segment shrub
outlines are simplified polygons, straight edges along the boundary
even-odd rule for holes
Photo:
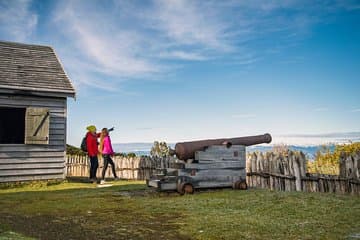
[[[284,144],[276,144],[278,145],[274,145],[272,148],[272,152],[279,153],[285,153],[289,151],[289,146]]]
[[[81,150],[81,149],[71,145],[67,144],[66,145],[66,154],[73,155],[86,155],[86,153]]]
[[[155,141],[154,144],[151,149],[150,154],[153,157],[168,157],[170,154],[170,148],[167,144],[166,142],[161,142]]]
[[[327,145],[322,146],[320,150],[316,153],[314,162],[308,162],[308,172],[313,173],[327,174],[331,174],[338,175],[339,173],[339,162],[341,154],[344,153],[348,155],[358,151],[360,151],[360,141],[355,143],[345,144],[341,144],[335,145],[335,149],[331,152],[331,146]]]
[[[131,158],[135,158],[136,156],[136,154],[132,152],[131,152],[127,154],[127,157]]]

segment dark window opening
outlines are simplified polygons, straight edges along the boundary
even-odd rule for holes
[[[0,107],[0,144],[24,144],[25,128],[25,115],[26,109],[24,108],[14,108]]]

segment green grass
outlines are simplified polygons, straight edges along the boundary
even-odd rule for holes
[[[356,196],[339,195],[319,193],[275,192],[260,190],[234,191],[230,189],[202,192],[191,195],[180,196],[176,194],[157,193],[146,189],[144,182],[132,181],[113,182],[113,187],[103,188],[97,188],[94,184],[72,182],[53,185],[29,185],[21,187],[0,190],[0,239],[159,239],[355,239],[360,237],[360,198]]]

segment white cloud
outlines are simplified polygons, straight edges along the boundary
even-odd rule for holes
[[[307,134],[295,134],[279,135],[279,137],[298,138],[350,138],[348,139],[356,138],[360,138],[360,132],[333,132],[333,133]]]
[[[236,114],[231,116],[234,118],[243,119],[252,118],[256,118],[256,115],[254,114]]]
[[[198,53],[181,51],[172,51],[168,52],[163,52],[159,54],[159,56],[160,58],[175,59],[193,61],[199,61],[208,60],[209,58]]]
[[[165,0],[155,0],[153,10],[146,16],[151,22],[151,26],[160,31],[177,44],[182,45],[197,45],[201,47],[207,47],[218,50],[227,50],[231,49],[231,45],[229,44],[224,36],[228,26],[217,14],[219,13],[209,5],[206,9],[204,9],[205,5],[197,4],[201,2],[183,0],[173,0],[169,1]]]
[[[360,108],[355,109],[351,110],[351,112],[360,112]]]
[[[85,6],[77,1],[59,2],[54,14],[54,24],[61,32],[66,40],[67,53],[63,54],[70,58],[72,51],[74,59],[64,60],[64,65],[77,78],[72,78],[83,84],[91,86],[99,86],[103,89],[115,89],[119,82],[126,80],[139,78],[146,79],[154,79],[180,67],[164,61],[168,60],[197,61],[204,61],[212,59],[213,51],[224,51],[230,47],[222,38],[220,23],[214,20],[212,25],[201,13],[200,9],[197,9],[193,2],[177,1],[171,3],[155,1],[151,8],[143,10],[136,9],[132,2],[115,3],[114,7],[98,8],[98,2],[91,2]],[[106,83],[100,78],[99,74],[105,75]],[[80,62],[80,64],[69,64],[69,62]],[[172,18],[165,21],[168,16]],[[87,73],[80,73],[82,71]]]
[[[16,41],[23,41],[27,39],[34,31],[36,29],[38,18],[37,14],[30,10],[31,0],[18,0],[14,1],[8,0],[4,0],[0,2],[0,32],[7,35],[8,39],[5,40]]]
[[[319,112],[325,112],[329,110],[327,107],[318,107],[320,108],[316,108],[312,111]]]
[[[244,53],[239,53],[239,55],[237,55],[231,58],[231,64],[238,65],[249,65],[254,63],[262,59],[263,58],[259,56],[255,56],[254,54],[246,52],[242,52]]]
[[[161,67],[152,62],[143,55],[139,54],[146,46],[141,35],[136,32],[130,30],[122,29],[121,26],[117,27],[116,22],[112,22],[110,18],[106,21],[106,12],[87,12],[90,10],[84,8],[75,1],[69,1],[58,7],[55,20],[56,24],[63,29],[66,38],[74,42],[74,48],[81,53],[81,57],[87,61],[87,64],[91,66],[95,72],[99,72],[121,78],[129,78],[143,76],[161,71]],[[106,26],[104,28],[98,25]]]
[[[181,68],[180,64],[184,64],[188,61],[217,61],[223,64],[235,64],[245,68],[253,64],[269,55],[278,53],[269,51],[269,49],[277,48],[281,52],[289,45],[296,44],[304,33],[308,33],[312,25],[316,22],[319,15],[327,14],[317,10],[324,8],[328,13],[330,7],[326,4],[317,2],[309,8],[301,1],[286,1],[279,3],[275,1],[201,1],[179,0],[152,0],[140,3],[133,1],[90,1],[85,4],[81,1],[70,1],[58,1],[54,16],[56,29],[63,33],[67,47],[72,49],[73,55],[82,66],[69,66],[65,60],[64,65],[74,72],[85,71],[80,82],[95,86],[101,86],[106,89],[116,89],[119,82],[131,79],[158,79]],[[268,44],[258,44],[255,49],[252,45],[253,41],[266,39],[270,33],[276,45]],[[173,60],[183,61],[176,66]]]
[[[304,146],[319,145],[325,144],[334,143],[342,144],[352,142],[360,142],[360,132],[339,132],[338,133],[334,133],[312,134],[298,134],[278,135],[274,135],[273,138],[272,144],[278,144],[283,143],[291,145],[300,145]]]

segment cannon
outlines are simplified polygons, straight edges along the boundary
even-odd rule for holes
[[[175,150],[171,150],[171,154],[176,155],[178,159],[182,160],[193,159],[195,158],[195,152],[203,150],[208,147],[214,145],[227,145],[228,147],[232,145],[238,145],[249,146],[264,143],[269,143],[273,140],[270,134],[267,133],[263,135],[250,136],[234,138],[213,139],[207,140],[193,141],[177,143],[175,146]]]
[[[160,191],[176,191],[181,194],[189,193],[193,193],[195,189],[232,187],[234,189],[247,189],[246,176],[246,146],[249,146],[262,143],[270,143],[272,139],[270,134],[251,136],[235,138],[226,138],[177,143],[174,150],[169,153],[177,156],[177,161],[173,168],[161,169],[161,173],[154,175],[147,181],[147,186],[155,188]]]

